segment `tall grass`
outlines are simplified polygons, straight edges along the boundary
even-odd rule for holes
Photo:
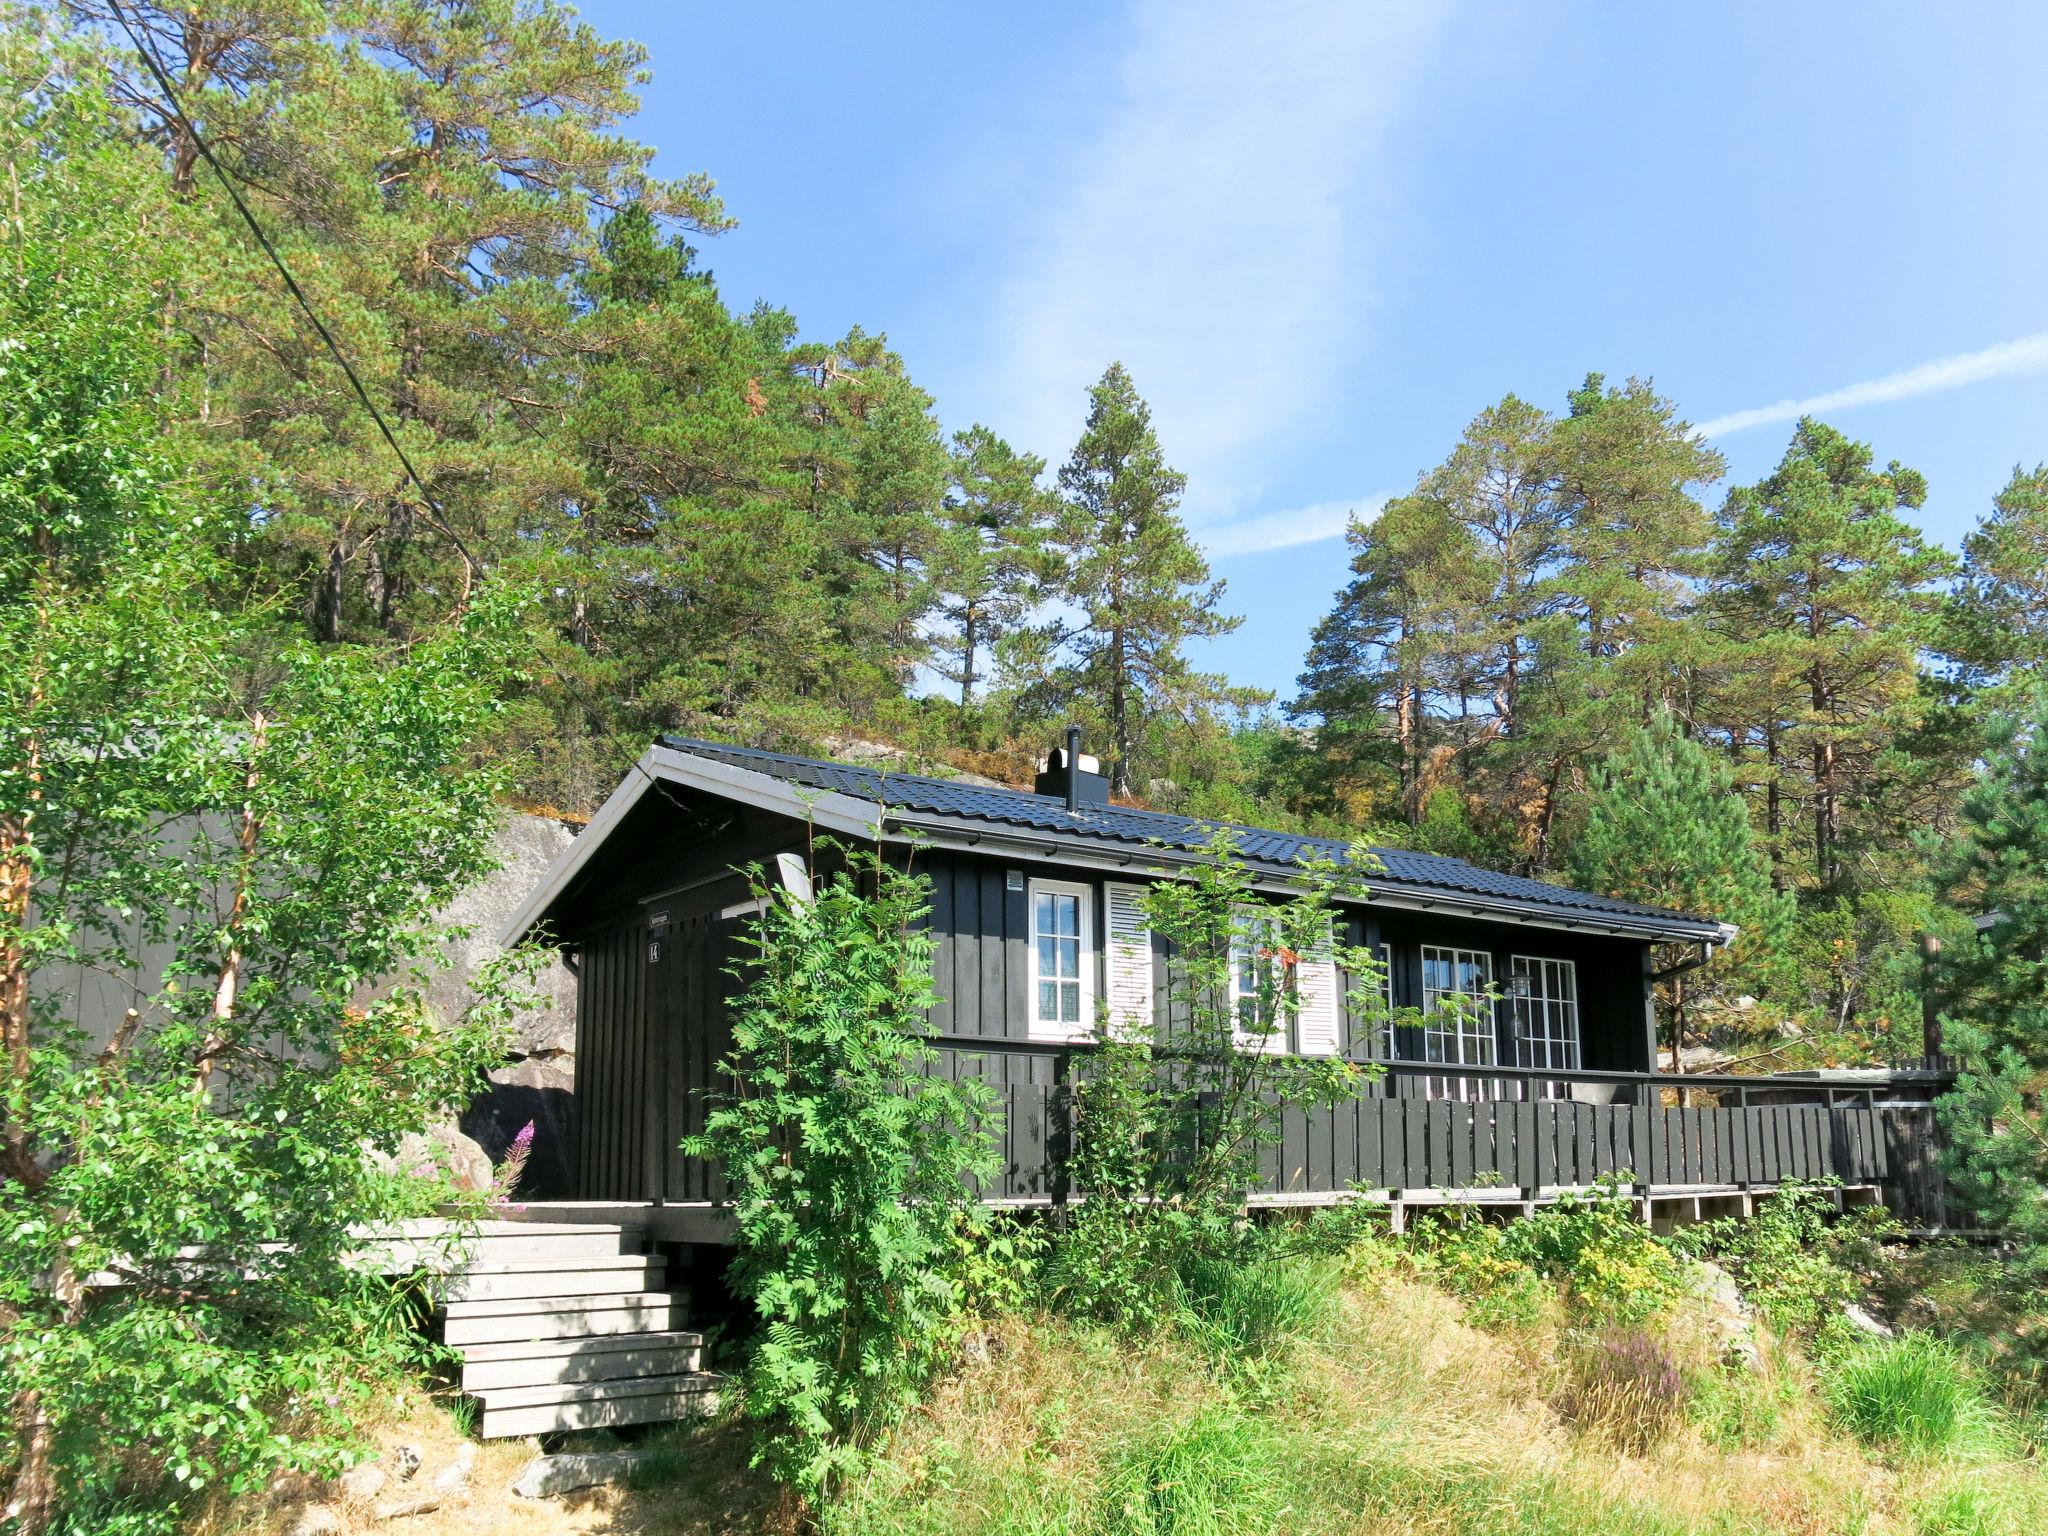
[[[1967,1363],[1951,1346],[1929,1335],[1910,1333],[1895,1339],[1854,1345],[1832,1359],[1823,1369],[1821,1381],[1826,1407],[1837,1424],[1867,1444],[1923,1452],[1994,1452],[2002,1441],[2000,1417],[1980,1389]]]
[[[1180,1272],[1177,1299],[1178,1321],[1183,1331],[1204,1351],[1224,1361],[1259,1360],[1281,1352],[1295,1343],[1324,1336],[1335,1319],[1340,1273],[1334,1262],[1302,1258],[1259,1258],[1245,1263],[1215,1257],[1191,1260]]]
[[[1288,1505],[1289,1474],[1285,1448],[1270,1422],[1228,1405],[1217,1405],[1123,1452],[1108,1468],[1092,1536],[1265,1536],[1276,1529]]]

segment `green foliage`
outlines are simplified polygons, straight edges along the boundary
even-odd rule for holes
[[[1965,1360],[1952,1347],[1923,1333],[1907,1333],[1895,1339],[1856,1342],[1825,1360],[1821,1372],[1822,1392],[1831,1416],[1845,1429],[1873,1446],[1923,1453],[1992,1449],[2000,1443],[2003,1428]]]
[[[1727,1451],[1763,1449],[1776,1442],[1786,1432],[1804,1392],[1796,1377],[1766,1365],[1736,1362],[1698,1373],[1693,1380],[1688,1412],[1708,1443]]]
[[[1880,1208],[1864,1208],[1838,1222],[1833,1194],[1826,1186],[1785,1183],[1766,1198],[1758,1199],[1753,1216],[1721,1218],[1681,1229],[1668,1239],[1673,1249],[1688,1256],[1712,1259],[1727,1268],[1744,1296],[1775,1328],[1811,1337],[1863,1292],[1864,1276],[1876,1267],[1878,1246],[1897,1234],[1896,1222]]]
[[[1956,855],[1951,882],[1986,919],[1983,927],[1949,948],[1947,972],[1958,1010],[1945,1020],[1945,1040],[1963,1066],[1953,1093],[1942,1105],[1952,1197],[1983,1220],[2019,1240],[2033,1266],[2048,1264],[2048,1211],[2041,1194],[2048,1181],[2048,1114],[2044,1114],[2039,1086],[2048,1067],[2048,760],[2040,750],[2048,724],[2048,695],[2038,695],[2024,719],[2002,723],[1983,778],[1963,801],[1966,838]]]
[[[1302,959],[1328,959],[1352,976],[1356,997],[1378,998],[1380,963],[1369,953],[1334,942],[1333,904],[1338,891],[1355,887],[1365,854],[1350,871],[1329,867],[1304,869],[1301,893],[1285,903],[1265,902],[1227,833],[1218,835],[1212,857],[1177,879],[1151,884],[1145,899],[1149,925],[1171,952],[1162,1031],[1155,1041],[1124,1038],[1104,1019],[1076,1096],[1072,1186],[1084,1201],[1070,1216],[1044,1272],[1049,1296],[1065,1310],[1139,1329],[1169,1314],[1177,1275],[1191,1259],[1235,1254],[1246,1239],[1246,1197],[1256,1182],[1260,1154],[1276,1141],[1287,1108],[1334,1104],[1356,1091],[1365,1074],[1342,1058],[1291,1053],[1303,1005],[1299,984]]]
[[[1236,1257],[1193,1256],[1178,1271],[1178,1319],[1181,1329],[1212,1357],[1236,1367],[1282,1353],[1296,1342],[1326,1333],[1335,1314],[1339,1269],[1332,1263],[1255,1251]]]
[[[1753,833],[1748,805],[1734,790],[1730,768],[1685,734],[1670,711],[1661,709],[1606,757],[1594,773],[1585,821],[1570,855],[1570,877],[1578,888],[1718,917],[1741,927],[1735,950],[1711,967],[1667,983],[1674,1042],[1682,1036],[1689,987],[1711,986],[1730,965],[1745,979],[1769,974],[1795,917],[1792,899],[1774,887],[1770,860]]]
[[[762,910],[734,973],[747,985],[733,1006],[732,1088],[685,1146],[692,1155],[722,1160],[731,1186],[738,1241],[730,1282],[758,1311],[762,1328],[744,1379],[745,1408],[758,1427],[755,1462],[811,1500],[822,1500],[868,1460],[876,1437],[907,1410],[951,1348],[965,1279],[957,1264],[960,1223],[974,1219],[969,1182],[994,1172],[993,1139],[978,1123],[990,1097],[985,1086],[925,1075],[937,1056],[927,1042],[933,941],[927,927],[928,885],[870,853],[848,850],[836,868],[815,870],[809,898],[757,884]]]
[[[1483,1321],[1507,1325],[1532,1320],[1553,1287],[1571,1308],[1590,1318],[1620,1324],[1644,1324],[1665,1312],[1683,1292],[1683,1279],[1673,1255],[1635,1217],[1631,1198],[1616,1184],[1585,1195],[1567,1195],[1528,1216],[1496,1224],[1474,1209],[1454,1209],[1418,1222],[1414,1241],[1418,1256],[1456,1292],[1474,1302]]]
[[[189,1492],[250,1490],[281,1469],[336,1470],[357,1440],[351,1410],[413,1349],[410,1305],[351,1258],[363,1228],[422,1211],[438,1192],[379,1161],[458,1104],[501,1049],[510,973],[463,1019],[431,1017],[415,973],[447,936],[429,916],[487,868],[499,775],[473,757],[506,682],[517,608],[496,590],[477,589],[461,618],[404,653],[274,643],[254,616],[224,612],[215,597],[231,584],[214,542],[226,513],[159,438],[151,391],[162,380],[166,253],[147,231],[159,210],[92,93],[8,92],[8,141],[42,153],[9,166],[21,193],[7,257],[0,421],[0,920],[0,1385],[19,1430],[0,1454],[21,1529],[168,1529]],[[88,1037],[74,1012],[81,970],[135,979],[130,1011],[110,1033]],[[18,35],[8,34],[6,64],[18,84]]]
[[[1261,1536],[1276,1529],[1283,1516],[1288,1490],[1284,1443],[1269,1424],[1230,1407],[1215,1407],[1126,1450],[1109,1473],[1094,1531],[1101,1536]]]

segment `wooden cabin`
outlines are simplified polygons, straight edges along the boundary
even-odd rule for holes
[[[930,1021],[945,1071],[985,1078],[1000,1094],[1003,1170],[987,1198],[1021,1204],[1060,1201],[1070,1086],[1102,1004],[1119,1024],[1159,1020],[1169,956],[1144,924],[1144,886],[1212,855],[1217,823],[1110,803],[1107,780],[1070,737],[1027,792],[674,737],[649,750],[512,921],[506,940],[537,935],[562,948],[578,979],[575,1199],[646,1207],[659,1230],[678,1239],[717,1238],[721,1171],[679,1150],[719,1087],[736,937],[756,909],[745,869],[803,854],[814,832],[891,849],[931,880],[938,1002]],[[1453,1199],[1529,1204],[1624,1173],[1650,1217],[1680,1219],[1736,1208],[1785,1179],[1839,1178],[1849,1199],[1887,1199],[1921,1227],[1939,1226],[1929,1101],[1942,1080],[1936,1071],[1866,1073],[1844,1083],[1815,1076],[1677,1078],[1657,1072],[1653,956],[1705,956],[1734,935],[1728,925],[1413,852],[1381,848],[1364,895],[1339,907],[1349,942],[1380,953],[1392,1004],[1425,1008],[1449,992],[1494,997],[1462,1026],[1377,1030],[1355,982],[1327,961],[1303,961],[1291,1050],[1386,1064],[1366,1093],[1332,1110],[1292,1113],[1264,1171],[1264,1201],[1313,1203],[1364,1194],[1406,1208]],[[1277,899],[1293,887],[1305,858],[1344,856],[1340,843],[1254,828],[1231,828],[1239,856]]]

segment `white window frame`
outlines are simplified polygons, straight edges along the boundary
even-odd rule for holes
[[[1248,1004],[1256,1005],[1259,995],[1256,984],[1249,992],[1244,988],[1240,955],[1248,956],[1254,968],[1258,965],[1256,953],[1262,926],[1267,929],[1266,947],[1273,947],[1272,925],[1275,920],[1272,914],[1257,907],[1244,907],[1234,914],[1229,957],[1229,1003],[1231,1010],[1234,1042],[1240,1049],[1273,1053],[1293,1051],[1298,1043],[1290,1038],[1293,1032],[1288,1020],[1268,1021],[1278,1026],[1264,1030],[1246,1028],[1243,1023]]]
[[[1370,947],[1381,968],[1378,988],[1383,1015],[1371,1032],[1369,1053],[1372,1058],[1382,1060],[1396,1060],[1397,1043],[1393,1025],[1394,999],[1393,957],[1390,944],[1383,941]]]
[[[1498,1036],[1494,1006],[1473,1013],[1460,1028],[1446,1030],[1434,1012],[1440,999],[1455,997],[1487,998],[1494,983],[1492,953],[1453,946],[1424,944],[1420,950],[1423,1020],[1423,1057],[1428,1062],[1479,1069],[1498,1068]],[[1428,1097],[1479,1101],[1497,1096],[1495,1080],[1481,1077],[1444,1075],[1425,1077],[1425,1091]],[[1455,969],[1476,960],[1481,991],[1431,986],[1432,957],[1441,957]]]
[[[1510,956],[1510,993],[1515,1015],[1517,1052],[1522,1066],[1551,1070],[1576,1071],[1583,1067],[1581,1018],[1575,961],[1518,954]],[[1570,1084],[1557,1081],[1531,1082],[1529,1097],[1560,1100],[1569,1098]],[[1530,979],[1527,996],[1512,992],[1513,982],[1524,975]]]
[[[1026,915],[1030,976],[1027,992],[1028,1039],[1057,1043],[1072,1043],[1094,1039],[1097,953],[1094,919],[1095,892],[1091,884],[1035,878],[1028,881]],[[1039,933],[1036,916],[1040,894],[1064,895],[1077,897],[1078,958],[1076,978],[1043,975],[1040,966]],[[1040,981],[1078,982],[1078,1021],[1072,1025],[1039,1017]]]

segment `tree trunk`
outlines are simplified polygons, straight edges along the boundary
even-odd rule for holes
[[[1114,760],[1112,771],[1112,791],[1128,796],[1130,783],[1130,741],[1127,669],[1126,632],[1120,625],[1113,633],[1110,707],[1112,720]]]
[[[6,1504],[0,1514],[17,1536],[40,1536],[51,1527],[57,1514],[58,1490],[53,1459],[55,1433],[40,1391],[32,1389],[19,1393],[11,1404],[20,1458]],[[85,1290],[62,1251],[52,1265],[50,1280],[52,1298],[62,1306],[65,1326],[76,1326],[84,1316]]]
[[[254,800],[260,777],[260,759],[267,743],[268,720],[260,710],[253,716],[248,765],[245,776],[245,802],[237,833],[237,873],[226,929],[231,938],[217,974],[215,994],[211,1010],[212,1023],[196,1062],[196,1087],[204,1091],[227,1039],[235,1014],[244,961],[239,929],[247,911],[262,820]]]
[[[976,675],[975,666],[980,640],[975,607],[970,602],[963,615],[961,648],[962,658],[959,706],[964,711],[971,706]]]
[[[311,626],[315,640],[326,643],[336,642],[340,639],[343,600],[343,574],[346,562],[342,537],[338,533],[330,545],[314,598]]]

